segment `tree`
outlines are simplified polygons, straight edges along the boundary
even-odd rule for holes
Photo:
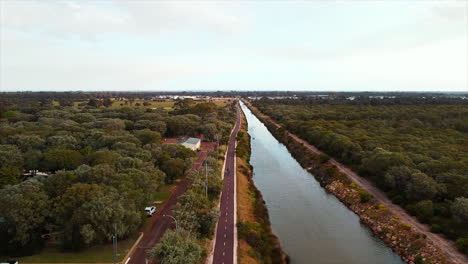
[[[411,160],[407,157],[400,153],[392,152],[385,150],[381,148],[376,148],[369,157],[363,159],[362,168],[366,171],[373,175],[377,175],[384,172],[391,167],[396,166],[411,165]]]
[[[456,198],[451,207],[451,210],[454,218],[457,222],[465,224],[468,224],[468,198],[462,197],[458,197],[460,198]]]
[[[141,141],[143,145],[156,143],[154,144],[160,144],[161,142],[161,134],[158,132],[152,131],[148,129],[144,129],[146,130],[143,130],[135,132],[137,138]]]
[[[72,150],[64,149],[51,149],[44,154],[44,159],[46,167],[53,171],[62,169],[66,169],[71,170],[76,168],[83,163],[83,158],[80,152]]]
[[[75,173],[71,172],[68,172],[60,171],[55,174],[49,176],[44,182],[44,190],[47,192],[49,197],[53,198],[58,196],[62,194],[71,186],[78,181],[78,177]]]
[[[94,166],[100,164],[108,164],[112,166],[114,165],[121,156],[116,152],[114,151],[104,150],[100,150],[90,155],[89,159],[91,164]]]
[[[194,100],[190,98],[185,98],[187,99],[177,100],[174,104],[174,109],[177,110],[183,111],[188,109],[194,105],[195,105],[195,101]]]
[[[8,166],[21,167],[22,167],[23,163],[23,158],[21,153],[19,149],[14,145],[0,145],[0,167]]]
[[[414,215],[422,222],[426,222],[430,221],[434,214],[434,208],[433,204],[431,200],[424,200],[408,206],[408,210]]]
[[[111,98],[105,98],[103,101],[103,105],[106,107],[112,106],[113,102]]]
[[[174,158],[176,159],[172,159],[165,161],[161,167],[161,169],[165,172],[166,176],[166,182],[168,183],[172,183],[175,179],[180,178],[184,175],[185,171],[185,165],[183,160],[178,158]]]
[[[97,108],[101,106],[102,104],[103,103],[99,100],[94,98],[91,98],[88,102],[87,104],[90,106]]]
[[[43,155],[41,151],[37,150],[30,150],[23,154],[24,160],[24,169],[27,170],[33,171],[38,170],[41,166],[41,160],[43,159]]]
[[[126,128],[125,121],[120,119],[108,119],[102,122],[102,127],[107,130],[123,130]]]
[[[3,118],[3,115],[6,110],[7,110],[6,106],[2,103],[0,101],[0,119]]]
[[[217,107],[216,104],[209,102],[205,102],[203,103],[199,103],[194,106],[190,108],[190,113],[192,113],[202,117],[207,115],[216,111]]]
[[[411,176],[414,171],[406,166],[401,166],[397,167],[391,167],[387,172],[384,177],[385,187],[386,187],[392,190],[394,189],[398,190],[402,190],[406,188],[406,186],[410,180]]]
[[[78,146],[78,142],[76,138],[70,135],[58,135],[47,138],[46,144],[47,144],[49,148],[53,148],[70,149],[74,149]]]
[[[218,131],[216,124],[210,123],[209,123],[201,126],[200,129],[203,135],[209,140],[213,140],[215,139],[215,135],[219,132]]]
[[[49,213],[49,199],[47,195],[43,190],[43,184],[35,179],[31,179],[16,185],[9,185],[0,190],[0,209],[2,221],[0,221],[3,229],[7,233],[2,233],[0,241],[0,252],[7,255],[22,254],[31,254],[36,249],[41,246],[41,242],[40,235],[43,230],[46,218]]]
[[[154,260],[158,259],[161,263],[172,264],[194,264],[199,263],[203,255],[204,250],[188,232],[183,230],[177,230],[175,231],[167,231],[164,235],[160,242],[155,247],[148,251],[148,256]]]
[[[73,120],[78,123],[82,124],[83,123],[87,123],[94,122],[96,119],[92,114],[88,113],[78,113],[73,116],[72,119]]]
[[[19,178],[21,175],[20,169],[18,167],[12,166],[2,166],[4,167],[0,167],[0,188],[8,184],[15,184],[19,182]]]
[[[433,199],[436,195],[438,191],[438,186],[434,179],[421,172],[417,172],[412,174],[410,180],[407,185],[405,190],[406,196],[409,200],[416,201],[425,200],[429,200]]]
[[[72,217],[70,222],[74,227],[79,229],[81,240],[78,242],[84,242],[84,244],[89,245],[110,241],[113,235],[115,235],[120,238],[126,237],[137,229],[141,222],[141,218],[139,212],[133,207],[120,198],[118,194],[114,192],[109,192],[105,195],[96,197],[96,198],[88,201],[78,208],[77,208]]]
[[[21,134],[17,135],[11,136],[7,138],[7,142],[11,144],[15,145],[23,152],[25,152],[32,149],[38,149],[44,146],[44,139],[37,135],[22,135]]]

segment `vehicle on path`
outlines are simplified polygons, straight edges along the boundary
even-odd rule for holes
[[[154,206],[149,206],[151,207],[146,207],[145,210],[148,216],[152,216],[156,211],[156,207]]]

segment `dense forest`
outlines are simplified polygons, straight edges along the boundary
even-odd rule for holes
[[[291,131],[340,161],[348,165],[360,174],[373,180],[395,203],[399,204],[423,222],[430,224],[432,232],[441,232],[457,242],[457,246],[468,254],[468,100],[445,99],[446,103],[435,100],[431,104],[424,98],[415,98],[359,99],[354,100],[333,100],[327,99],[328,103],[318,99],[298,100],[275,100],[263,99],[252,102],[255,106]]]
[[[208,141],[220,140],[220,144],[226,143],[235,118],[233,105],[218,106],[209,102],[195,102],[191,99],[177,100],[170,111],[140,107],[131,103],[117,109],[112,107],[113,98],[79,94],[75,98],[73,93],[63,93],[53,100],[47,97],[37,100],[42,95],[38,94],[0,99],[0,234],[0,255],[27,255],[41,249],[44,245],[44,234],[54,234],[61,241],[63,249],[70,250],[80,249],[107,242],[115,234],[119,239],[125,238],[136,232],[142,225],[146,216],[143,208],[152,202],[157,189],[183,176],[191,166],[196,155],[193,151],[177,144],[163,144],[163,137],[190,136],[203,134]],[[215,181],[213,189],[217,192],[220,183]],[[78,107],[73,102],[86,100]],[[213,215],[212,211],[201,211],[206,214]]]

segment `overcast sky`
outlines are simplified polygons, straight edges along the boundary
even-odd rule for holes
[[[125,90],[137,91],[152,90],[298,90],[323,91],[468,91],[467,77],[468,73],[468,1],[427,1],[423,0],[363,1],[237,1],[233,0],[200,2],[184,1],[56,1],[0,0],[0,91]]]

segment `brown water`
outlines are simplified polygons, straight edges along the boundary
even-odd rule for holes
[[[276,140],[263,124],[256,118],[246,106],[242,104],[242,108],[248,121],[248,131],[251,137],[252,154],[250,162],[253,167],[255,185],[261,191],[269,212],[273,232],[279,237],[282,247],[289,256],[293,264],[327,264],[331,263],[356,264],[400,264],[404,263],[399,256],[394,253],[378,238],[374,236],[366,226],[361,225],[357,216],[332,195],[326,193],[312,175],[302,168],[298,162],[292,157],[285,146]]]

